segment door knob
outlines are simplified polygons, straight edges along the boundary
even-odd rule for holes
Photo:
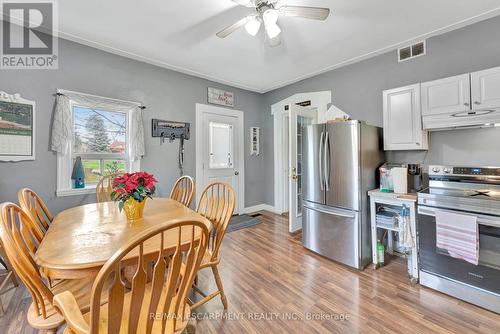
[[[239,171],[235,171],[234,174],[235,175],[239,175]]]

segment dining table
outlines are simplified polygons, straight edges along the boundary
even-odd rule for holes
[[[211,222],[195,211],[170,198],[154,198],[146,201],[143,218],[128,222],[124,212],[119,211],[118,202],[107,202],[87,204],[71,208],[60,212],[54,218],[35,254],[35,260],[46,277],[50,279],[79,279],[95,276],[107,261],[124,245],[135,236],[156,225],[174,219],[202,219],[210,232],[212,228]],[[168,255],[169,249],[173,253],[178,242],[179,230],[167,230],[164,235],[165,255]],[[144,256],[153,258],[158,255],[159,242],[152,239],[144,243]],[[183,228],[181,232],[181,246],[188,248],[191,242],[193,228]],[[137,252],[132,251],[122,261],[129,262],[137,261]],[[201,235],[200,229],[195,229],[194,242],[200,239]]]

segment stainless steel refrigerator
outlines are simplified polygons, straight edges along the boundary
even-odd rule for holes
[[[303,246],[326,257],[357,269],[363,269],[371,260],[371,248],[369,204],[367,191],[377,187],[377,169],[384,160],[384,155],[380,148],[381,129],[361,122],[353,120],[339,123],[310,125],[305,128],[302,145],[303,153],[303,176],[302,180],[303,198]]]

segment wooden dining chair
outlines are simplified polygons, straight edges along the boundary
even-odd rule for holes
[[[208,227],[202,218],[193,218],[189,220],[178,219],[161,223],[136,236],[114,254],[98,273],[91,294],[91,306],[88,314],[84,314],[77,309],[75,297],[68,291],[55,296],[55,304],[64,315],[68,326],[64,333],[91,334],[139,333],[143,334],[158,333],[168,334],[181,332],[186,328],[190,313],[190,308],[187,302],[187,295],[207,247],[209,236]],[[133,277],[131,290],[127,293],[122,278],[122,260],[132,253],[138,258],[135,262],[137,269]],[[144,256],[144,248],[157,246],[158,252],[154,255],[153,279],[148,283],[147,266],[151,259]],[[99,305],[100,294],[108,294],[109,302],[105,305]],[[108,292],[104,289],[103,284],[109,277],[114,281]],[[176,244],[173,253],[165,248],[166,240]]]
[[[103,176],[100,178],[96,187],[96,199],[97,203],[107,202],[111,201],[112,183],[113,179],[121,175],[123,175],[123,173],[114,173],[107,175]]]
[[[18,283],[15,275],[12,269],[12,267],[6,255],[1,242],[0,243],[0,264],[6,269],[0,275],[0,316],[3,315],[5,311],[2,299],[3,294],[11,290],[13,288],[5,288],[10,281],[15,289],[18,285]]]
[[[172,189],[169,197],[175,200],[187,207],[189,207],[192,201],[193,196],[195,189],[195,183],[193,178],[186,175],[179,178],[174,185]]]
[[[66,291],[71,291],[76,297],[78,301],[78,307],[84,310],[88,310],[90,299],[89,297],[93,281],[90,279],[60,281],[57,285],[51,288],[47,285],[41,275],[38,267],[33,258],[36,247],[37,232],[33,229],[34,224],[31,220],[30,216],[17,205],[13,203],[4,203],[0,205],[0,240],[3,246],[6,256],[19,279],[23,282],[31,296],[33,301],[27,312],[28,324],[43,333],[56,333],[57,328],[61,326],[64,322],[64,318],[53,306],[53,301],[54,295]]]
[[[21,207],[27,213],[31,216],[32,221],[36,222],[41,228],[43,234],[44,236],[53,220],[53,217],[41,197],[34,191],[28,188],[24,188],[18,191],[18,200]]]
[[[220,262],[219,251],[228,225],[234,211],[236,200],[233,188],[227,182],[216,182],[209,185],[204,189],[197,206],[196,211],[211,221],[214,227],[211,232],[208,250],[200,266],[200,270],[206,268],[210,267],[213,273],[218,290],[208,295],[201,291],[197,285],[197,277],[193,286],[193,290],[205,297],[201,300],[192,304],[192,310],[219,295],[220,295],[225,310],[228,306],[227,298],[224,293],[222,282],[217,266]]]

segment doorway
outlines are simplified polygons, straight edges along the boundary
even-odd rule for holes
[[[302,145],[303,147],[302,137],[305,127],[317,123],[317,110],[314,108],[307,108],[295,105],[290,105],[287,118],[289,122],[287,140],[288,138],[288,176],[288,182],[283,182],[288,184],[288,210],[289,232],[293,233],[302,229],[302,168],[304,161],[302,153]]]
[[[281,203],[279,213],[288,218],[289,232],[293,233],[302,229],[302,189],[301,184],[302,174],[302,136],[303,128],[308,125],[317,123],[318,113],[317,108],[309,108],[303,107],[293,104],[283,106],[281,112],[273,114],[275,118],[275,131],[279,131],[278,137],[275,136],[276,143],[275,162],[275,169],[278,167],[280,172],[275,176],[275,187],[277,184],[280,190],[276,193],[280,196],[275,198],[275,203]],[[276,122],[280,122],[277,128]]]
[[[242,111],[218,107],[202,104],[196,104],[196,197],[198,201],[204,188],[210,183],[218,181],[223,181],[229,183],[234,189],[236,196],[236,203],[234,214],[238,214],[244,207],[244,142],[243,113]]]

